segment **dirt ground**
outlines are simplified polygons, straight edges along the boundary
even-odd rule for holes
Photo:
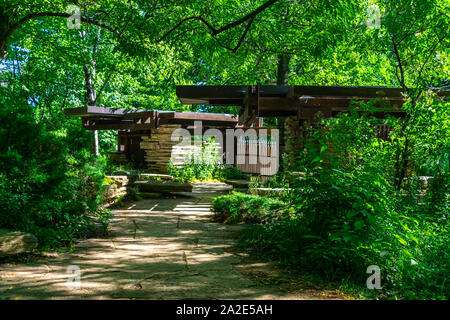
[[[109,238],[93,238],[79,241],[72,253],[46,253],[21,262],[0,264],[0,299],[208,299],[344,299],[343,295],[334,290],[324,290],[297,279],[287,278],[273,265],[253,259],[233,248],[233,240],[230,234],[244,227],[219,224],[211,222],[211,198],[227,191],[230,187],[224,184],[196,183],[192,194],[184,194],[168,199],[145,200],[126,204],[113,212]],[[80,282],[68,282],[69,277],[76,280],[77,273],[79,269]]]

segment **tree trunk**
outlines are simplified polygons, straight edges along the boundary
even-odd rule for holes
[[[92,131],[93,133],[92,149],[91,151],[95,156],[99,156],[99,149],[98,134],[98,130],[94,130]]]
[[[100,34],[100,28],[98,28],[96,36],[94,40],[94,44],[92,48],[92,52],[89,53],[87,43],[85,49],[86,56],[90,56],[89,62],[85,65],[83,67],[85,78],[85,106],[95,106],[97,99],[95,87],[96,63],[95,59],[98,49],[98,43]],[[80,35],[83,40],[86,41],[86,31],[81,31]]]
[[[395,180],[395,186],[397,190],[401,190],[404,179],[406,177],[409,161],[410,151],[413,143],[408,136],[407,131],[408,127],[413,121],[413,112],[416,107],[418,99],[421,95],[421,91],[412,99],[412,103],[411,108],[404,119],[404,122],[401,129],[400,137],[406,137],[405,142],[403,149],[399,146],[397,151],[396,160],[396,170],[394,178]]]
[[[97,96],[95,86],[95,81],[96,63],[95,59],[98,49],[98,43],[100,35],[100,28],[98,28],[96,36],[94,40],[94,44],[92,48],[92,53],[88,52],[88,48],[87,43],[85,48],[86,56],[90,56],[89,63],[83,66],[84,73],[85,77],[85,106],[96,106]],[[93,133],[91,151],[95,156],[99,156],[98,130],[93,130],[92,133]],[[81,30],[80,37],[86,42],[86,32]]]
[[[7,46],[8,36],[10,28],[10,21],[9,17],[2,7],[0,7],[0,62],[5,58],[8,52],[7,50]]]
[[[94,78],[95,76],[95,62],[91,60],[90,65],[86,65],[82,68],[84,68],[85,80],[85,105],[88,106],[94,106],[96,103],[96,94]]]
[[[280,54],[278,58],[277,81],[277,85],[287,85],[289,76],[289,64],[292,57],[291,55],[284,54]],[[285,134],[284,130],[285,124],[285,117],[281,117],[277,119],[279,129],[280,127],[279,144],[279,148],[280,170],[284,169],[283,168],[282,157],[285,151]]]
[[[289,72],[289,64],[291,59],[291,55],[283,54],[281,54],[278,58],[277,80],[277,85],[286,85],[288,84]]]

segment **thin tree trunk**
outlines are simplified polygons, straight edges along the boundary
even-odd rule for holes
[[[95,60],[98,49],[98,44],[100,36],[100,28],[98,28],[97,32],[92,49],[92,52],[89,53],[87,43],[85,47],[86,56],[89,56],[89,62],[83,66],[84,73],[85,77],[85,106],[96,106],[97,96],[95,86],[96,66],[96,62]],[[98,130],[92,130],[93,135],[92,142],[91,151],[95,156],[99,156]],[[80,35],[83,40],[86,41],[86,32],[81,30]]]
[[[94,130],[92,131],[93,133],[92,149],[91,151],[95,156],[99,156],[99,147],[98,134],[98,130]]]
[[[280,54],[278,58],[277,80],[277,85],[286,85],[288,84],[289,74],[289,64],[292,57],[291,55],[284,54]]]
[[[277,81],[277,85],[287,85],[289,76],[289,64],[292,57],[291,55],[284,54],[280,54],[278,58]],[[277,119],[279,129],[280,127],[279,144],[279,148],[280,170],[284,169],[283,168],[282,157],[285,152],[285,118],[281,117]]]
[[[96,104],[97,98],[95,87],[96,63],[95,59],[97,54],[98,49],[98,45],[100,34],[100,28],[98,28],[97,32],[92,49],[92,52],[88,52],[87,44],[85,48],[86,56],[90,56],[89,62],[83,66],[85,77],[85,106],[93,106]],[[86,41],[86,32],[81,30],[81,36],[84,41]]]
[[[91,65],[86,65],[83,67],[85,76],[85,105],[88,106],[94,106],[96,102],[96,93],[94,80],[95,74],[95,68],[94,63],[95,62],[91,61]]]
[[[397,190],[400,190],[402,186],[404,178],[405,178],[406,174],[407,167],[409,162],[408,157],[409,140],[410,139],[406,138],[404,148],[400,158],[399,159],[399,166],[397,176],[397,181],[396,186]]]
[[[10,27],[10,21],[9,17],[5,11],[4,13],[4,9],[0,7],[0,61],[1,61],[6,57],[7,53],[8,53],[7,48],[8,35]]]
[[[400,134],[401,138],[406,136],[404,146],[402,151],[400,145],[398,148],[396,158],[395,182],[395,186],[397,190],[401,190],[403,182],[407,172],[407,168],[409,164],[409,158],[411,146],[413,143],[407,135],[407,127],[412,123],[413,119],[413,113],[419,99],[423,92],[419,92],[412,100],[412,104],[410,110],[406,116],[403,123]]]

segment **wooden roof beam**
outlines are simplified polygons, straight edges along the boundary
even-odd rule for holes
[[[72,108],[64,109],[64,113],[68,116],[76,116],[89,117],[93,116],[93,117],[97,116],[114,117],[122,117],[125,115],[143,112],[146,110],[132,109],[126,109],[110,108],[94,106],[86,106],[88,107]]]

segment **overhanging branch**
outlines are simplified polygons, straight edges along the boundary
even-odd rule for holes
[[[50,12],[37,12],[28,14],[13,24],[9,24],[7,20],[7,26],[6,30],[0,33],[0,62],[7,56],[7,44],[9,39],[17,29],[23,25],[30,20],[42,17],[57,17],[68,18],[72,16],[72,15],[68,13]],[[112,27],[98,20],[93,19],[86,17],[80,17],[80,20],[85,23],[95,25],[108,30],[113,33],[117,34],[120,32]],[[8,17],[2,17],[2,19],[8,19]]]
[[[31,13],[21,19],[17,22],[13,24],[10,28],[7,33],[7,39],[11,36],[18,27],[33,19],[41,17],[60,17],[67,18],[73,16],[69,13],[47,12],[38,12],[36,13]],[[79,17],[82,22],[98,26],[108,30],[114,33],[117,33],[117,30],[101,22],[96,20],[84,17]]]
[[[249,30],[252,23],[257,15],[278,1],[279,0],[269,0],[259,7],[253,11],[241,18],[217,29],[213,26],[205,19],[201,16],[195,16],[182,19],[182,20],[163,35],[163,36],[156,40],[157,43],[161,42],[177,29],[181,26],[186,22],[194,20],[197,20],[203,23],[210,31],[210,33],[213,37],[223,32],[233,28],[242,24],[248,21],[248,23],[238,43],[235,48],[226,47],[226,48],[235,52],[239,47],[242,43]]]

